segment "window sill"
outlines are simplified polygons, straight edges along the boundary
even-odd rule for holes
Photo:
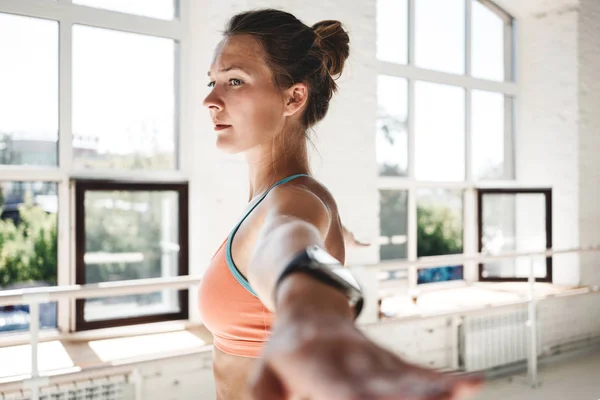
[[[177,320],[173,321],[157,322],[116,327],[89,330],[74,332],[66,334],[61,334],[59,338],[71,341],[87,341],[137,336],[151,334],[155,334],[172,332],[190,329],[203,328],[204,326],[196,322],[192,322],[188,320]]]
[[[422,318],[474,309],[507,306],[527,301],[529,290],[528,282],[496,283],[482,283],[478,282],[462,285],[458,280],[456,284],[442,286],[438,284],[423,289],[416,298],[406,295],[399,295],[385,296],[382,300],[381,308],[382,320],[412,318]],[[557,296],[573,295],[596,291],[593,287],[570,286],[544,283],[535,283],[535,295],[539,299]]]
[[[185,320],[177,320],[175,321],[167,321],[100,329],[63,333],[56,329],[45,329],[39,332],[39,343],[55,340],[85,341],[134,336],[158,333],[164,333],[203,326],[202,324]],[[29,331],[22,331],[20,332],[0,334],[0,349],[12,346],[25,345],[31,342]]]
[[[212,344],[212,336],[203,325],[186,321],[177,321],[115,328],[66,334],[55,332],[43,332],[38,349],[40,375],[45,376],[53,376],[109,366],[124,365],[181,355],[210,351]],[[21,344],[3,345],[0,349],[0,359],[14,360],[10,363],[0,364],[0,385],[18,382],[29,377],[31,366],[31,348],[27,334],[21,334],[28,339]]]

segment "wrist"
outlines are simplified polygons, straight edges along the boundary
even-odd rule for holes
[[[295,318],[340,318],[344,320],[353,321],[353,310],[350,305],[346,296],[338,290],[304,273],[299,272],[292,274],[284,279],[281,283],[277,291],[276,304],[276,312],[278,316],[282,315]]]

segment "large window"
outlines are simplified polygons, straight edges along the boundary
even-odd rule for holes
[[[378,120],[376,134],[376,156],[379,168],[380,220],[380,256],[382,260],[405,259],[456,254],[472,254],[477,252],[476,198],[478,186],[514,181],[514,118],[513,107],[517,89],[514,79],[513,19],[489,0],[377,0]],[[421,284],[465,278],[466,273],[476,277],[477,265],[467,263],[417,271],[417,282]]]
[[[187,247],[187,175],[181,168],[180,105],[182,24],[178,0],[154,0],[150,2],[101,0],[48,1],[21,0],[0,3],[0,188],[0,290],[44,285],[92,283],[187,274]],[[71,301],[67,300],[42,305],[40,326],[66,331],[188,317],[187,291],[162,291],[151,294]],[[16,331],[29,328],[28,307],[15,305],[0,309],[0,331]]]

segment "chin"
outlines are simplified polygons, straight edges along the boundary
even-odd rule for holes
[[[225,153],[230,154],[238,154],[244,151],[243,150],[239,145],[236,145],[235,141],[230,138],[223,137],[219,136],[217,139],[216,144],[217,149]]]

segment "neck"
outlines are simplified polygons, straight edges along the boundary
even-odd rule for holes
[[[274,184],[278,181],[294,174],[309,174],[309,168],[306,141],[304,138],[298,143],[293,152],[289,150],[286,152],[284,146],[276,145],[272,143],[247,151],[245,155],[249,170],[249,200],[265,192]]]

